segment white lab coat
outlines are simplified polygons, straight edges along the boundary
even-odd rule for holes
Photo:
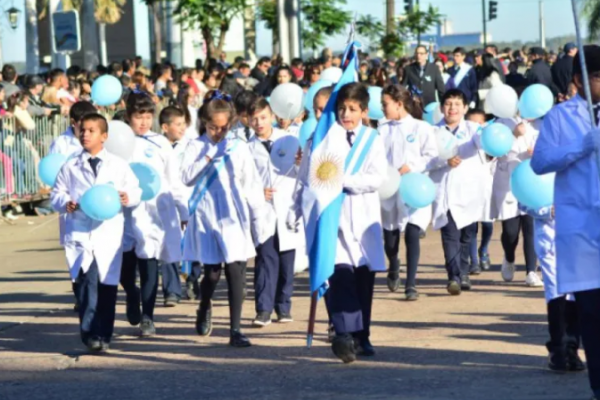
[[[83,149],[79,139],[75,137],[72,127],[70,127],[52,142],[49,151],[50,154],[61,154],[65,156],[69,159],[80,154]],[[64,238],[66,226],[66,214],[62,213],[59,216],[59,240],[61,245],[64,246],[65,244]]]
[[[489,159],[485,151],[481,150],[479,152],[479,156],[482,162],[484,170],[483,177],[483,182],[484,204],[482,215],[478,222],[492,222],[496,219],[492,210],[493,192],[494,177],[497,165],[497,159],[495,158]]]
[[[433,128],[425,122],[417,120],[409,115],[403,119],[398,121],[388,120],[379,126],[378,130],[383,140],[389,164],[398,170],[407,163],[413,173],[426,173],[427,166],[437,154]],[[432,213],[431,206],[418,209],[409,214],[408,207],[401,203],[399,193],[395,196],[382,202],[382,219],[383,229],[391,231],[399,229],[403,231],[408,223],[419,226],[422,230],[426,230],[431,221]]]
[[[526,131],[525,135],[519,137],[515,137],[512,147],[508,154],[497,159],[496,169],[493,181],[492,208],[491,212],[494,219],[502,221],[510,219],[525,214],[518,209],[518,202],[511,191],[510,184],[510,179],[513,171],[521,162],[530,158],[528,150],[534,147],[535,141],[539,133],[532,124],[518,117],[517,118],[499,119],[496,122],[506,125],[512,132],[519,123],[523,122],[526,127]]]
[[[189,140],[193,140],[199,137],[198,111],[194,106],[188,105],[188,110],[190,114],[190,125],[186,128],[185,132],[184,137]]]
[[[184,184],[193,188],[204,175],[210,176],[221,163],[225,153],[231,151],[231,155],[219,172],[216,179],[209,185],[206,193],[199,202],[194,214],[190,217],[184,243],[184,260],[196,260],[206,264],[216,264],[246,261],[255,255],[255,246],[267,240],[265,225],[263,221],[267,206],[264,196],[263,186],[252,156],[246,143],[237,139],[226,139],[217,144],[213,143],[205,134],[188,144],[184,156],[181,176]],[[207,156],[213,160],[208,162]]]
[[[267,234],[270,238],[277,232],[279,240],[279,251],[293,250],[301,247],[303,243],[303,231],[295,232],[287,228],[286,221],[289,210],[293,204],[293,197],[299,168],[295,164],[295,158],[300,145],[296,137],[278,128],[273,128],[273,133],[269,139],[273,142],[270,155],[257,135],[251,139],[248,145],[253,157],[264,188],[274,188],[273,200],[267,203],[268,212],[265,216]]]
[[[556,228],[556,245],[558,292],[562,294],[591,290],[600,288],[600,226],[600,183],[598,175],[598,168],[593,143],[588,136],[592,126],[586,103],[579,95],[554,107],[544,118],[542,127],[534,151],[531,163],[533,169],[538,175],[556,171],[554,197]]]
[[[242,140],[243,142],[247,142],[252,139],[255,135],[254,129],[248,128],[250,134],[248,140],[246,137],[246,127],[240,122],[238,122],[230,131],[225,138],[230,139],[237,139],[235,138]]]
[[[73,282],[77,277],[80,270],[87,272],[95,258],[97,264],[101,283],[115,286],[119,284],[122,260],[122,243],[124,227],[124,217],[122,211],[112,219],[105,221],[95,221],[86,216],[83,210],[79,209],[72,213],[66,214],[65,247],[67,261]],[[117,191],[127,193],[129,200],[129,207],[133,207],[140,203],[141,190],[137,179],[127,162],[103,149],[97,156],[101,160],[97,168],[98,174],[96,178],[89,163],[90,153],[84,152],[70,160],[61,168],[51,194],[51,203],[56,210],[62,213],[66,213],[67,202],[72,201],[78,203],[85,192],[94,185],[105,184],[112,184]]]
[[[448,223],[447,211],[451,212],[458,229],[468,226],[480,220],[482,215],[485,201],[484,192],[484,176],[485,170],[479,153],[481,149],[479,132],[481,127],[474,122],[462,120],[455,135],[458,143],[458,155],[462,161],[458,167],[454,168],[449,167],[446,160],[442,160],[436,157],[431,161],[430,170],[430,176],[437,187],[436,197],[433,204],[433,228],[438,231]],[[442,120],[437,126],[444,127],[446,121]]]
[[[163,135],[150,132],[142,136],[136,136],[134,151],[130,162],[146,163],[154,168],[160,177],[161,185],[159,192],[153,199],[145,201],[131,210],[131,217],[126,212],[126,233],[130,233],[134,241],[134,248],[138,257],[144,259],[156,258],[166,263],[181,262],[181,242],[182,236],[181,221],[188,221],[188,210],[184,192],[180,190],[177,184],[180,178],[180,168],[171,144]],[[131,247],[131,242],[127,239],[125,243]],[[124,251],[132,250],[124,245]]]
[[[350,170],[345,174],[343,186],[346,196],[342,206],[336,251],[335,264],[347,264],[355,267],[368,266],[371,271],[383,271],[387,270],[383,246],[383,232],[381,221],[380,203],[378,189],[385,179],[387,172],[387,162],[385,149],[381,137],[377,135],[360,169],[356,174],[350,175]],[[300,168],[293,209],[296,220],[300,219],[302,215],[302,201],[304,189],[308,184],[310,165],[310,152],[311,140],[305,148],[305,153]],[[347,141],[345,129],[334,130],[330,131],[329,135],[340,135],[334,139],[344,151],[344,158],[350,151],[350,147]],[[358,126],[355,131],[358,135],[362,126]]]

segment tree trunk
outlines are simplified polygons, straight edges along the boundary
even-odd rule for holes
[[[99,43],[98,26],[94,14],[94,0],[84,0],[81,9],[81,21],[80,23],[82,39],[83,61],[83,68],[89,71],[94,70],[99,63]]]
[[[220,28],[219,39],[218,46],[215,50],[216,53],[215,56],[219,56],[223,51],[223,48],[225,44],[226,39],[226,35],[229,28],[228,24],[222,24]]]
[[[162,61],[161,52],[162,54],[162,29],[160,16],[160,12],[158,4],[154,4],[149,6],[148,6],[153,17],[153,34],[154,42],[152,47],[153,49],[153,58],[155,63],[161,63]]]
[[[201,30],[206,46],[206,60],[205,65],[208,69],[209,61],[210,59],[215,57],[216,53],[214,38],[210,29],[211,28],[203,27]]]
[[[245,48],[245,59],[250,60],[256,57],[256,26],[255,5],[253,0],[249,0],[246,7],[244,11],[244,21],[245,43],[244,50]]]

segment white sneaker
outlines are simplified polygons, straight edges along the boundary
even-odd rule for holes
[[[501,269],[501,273],[502,277],[505,282],[509,282],[513,281],[514,277],[515,269],[515,263],[510,263],[505,260],[504,258],[503,263]]]
[[[537,273],[532,271],[528,273],[525,280],[525,284],[530,287],[544,287],[543,282]]]

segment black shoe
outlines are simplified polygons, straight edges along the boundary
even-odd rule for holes
[[[85,340],[85,344],[89,351],[92,352],[97,353],[102,351],[102,341],[100,337],[96,336],[91,336]]]
[[[186,287],[185,294],[188,300],[193,300],[198,299],[199,291],[198,281],[186,281]]]
[[[568,371],[573,372],[580,372],[586,370],[586,366],[580,358],[578,354],[577,348],[567,348],[567,361]]]
[[[454,295],[460,295],[461,293],[461,285],[455,280],[450,280],[447,286],[447,290],[449,294]]]
[[[136,288],[134,298],[130,298],[129,296],[126,296],[126,313],[127,319],[131,326],[135,326],[140,324],[142,319],[142,315],[140,302],[141,302],[140,292],[138,288]]]
[[[79,301],[76,301],[74,305],[73,310],[75,312],[79,312],[80,308],[80,304]]]
[[[174,307],[180,302],[180,298],[173,294],[169,294],[164,300],[164,306],[169,308]]]
[[[153,321],[149,318],[150,317],[144,316],[140,325],[140,337],[150,337],[155,335],[156,334],[156,330]]]
[[[482,271],[479,265],[471,265],[469,272],[470,275],[480,275]]]
[[[280,323],[289,323],[293,322],[293,319],[290,313],[278,313],[277,316],[277,322]]]
[[[414,301],[418,300],[419,296],[419,294],[415,287],[408,287],[405,292],[406,300],[409,301]]]
[[[487,254],[479,254],[480,261],[479,264],[480,268],[482,271],[486,271],[490,270],[491,266],[490,257],[489,259],[489,254],[485,253]]]
[[[256,327],[264,327],[271,324],[271,313],[269,312],[259,311],[261,312],[258,312],[255,318],[252,322],[252,325]]]
[[[248,338],[239,331],[237,330],[232,330],[230,333],[230,343],[229,341],[230,346],[238,348],[250,347],[251,343]]]
[[[328,337],[327,339],[327,343],[332,343],[334,338],[336,337],[335,330],[335,329],[332,323],[330,323],[327,332]]]
[[[424,239],[426,236],[426,231],[422,230],[420,230],[419,237],[420,239]]]
[[[460,284],[461,290],[467,291],[471,289],[471,283],[470,279],[468,275],[464,275],[466,276],[462,276],[461,279]]]
[[[564,373],[568,371],[568,366],[566,354],[562,351],[554,351],[549,354],[548,368],[552,371],[559,373]]]
[[[387,277],[387,285],[390,292],[395,292],[399,289],[401,282],[400,278],[398,273],[389,273]]]
[[[356,360],[356,357],[354,341],[351,335],[347,334],[340,335],[336,335],[332,342],[332,349],[333,353],[345,363],[350,363]]]
[[[355,351],[356,355],[364,356],[369,357],[375,356],[376,353],[373,347],[368,338],[364,339],[355,339]]]
[[[208,307],[203,307],[201,302],[198,312],[197,310],[196,329],[197,333],[201,336],[209,336],[212,331],[212,305],[209,301]]]

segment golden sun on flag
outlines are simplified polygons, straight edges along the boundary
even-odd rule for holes
[[[328,154],[324,154],[317,156],[318,158],[311,163],[309,178],[309,183],[311,187],[318,189],[334,189],[342,186],[344,173],[343,161],[339,156],[330,153]]]

